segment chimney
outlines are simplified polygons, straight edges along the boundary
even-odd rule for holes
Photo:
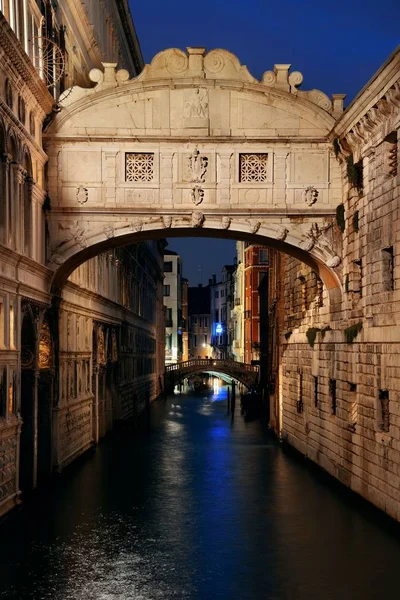
[[[198,286],[200,288],[202,288],[202,283],[199,283]]]
[[[212,277],[212,281],[213,285],[216,285],[216,274],[213,274]]]

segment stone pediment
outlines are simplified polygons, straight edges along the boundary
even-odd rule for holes
[[[302,74],[296,71],[290,72],[290,64],[276,64],[273,70],[264,72],[261,82],[254,78],[236,56],[226,50],[216,49],[206,53],[205,48],[187,48],[187,52],[177,49],[164,50],[155,56],[138,77],[130,79],[127,70],[117,70],[115,63],[104,63],[104,71],[93,69],[90,73],[90,79],[97,85],[87,89],[76,87],[66,91],[60,100],[61,111],[49,129],[49,133],[63,133],[64,123],[72,135],[83,134],[83,126],[89,135],[101,134],[134,135],[176,134],[181,135],[188,130],[197,135],[234,135],[248,128],[250,136],[259,131],[261,136],[302,136],[306,137],[327,135],[340,111],[337,99],[332,103],[324,93],[318,90],[304,91],[298,89],[303,80]]]

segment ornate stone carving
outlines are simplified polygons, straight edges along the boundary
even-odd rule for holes
[[[267,166],[268,154],[260,153],[242,153],[239,158],[240,166],[240,182],[248,182],[252,183],[259,182],[263,182],[267,181],[268,175]]]
[[[99,329],[98,336],[98,345],[97,360],[98,364],[103,365],[106,363],[105,341],[105,337],[104,330],[102,327]]]
[[[222,229],[226,229],[225,230],[229,229],[231,222],[231,218],[227,216],[223,216],[221,221]]]
[[[204,182],[204,177],[207,170],[208,162],[208,157],[201,156],[199,151],[196,147],[195,149],[188,159],[188,169],[190,178],[190,182],[197,183]]]
[[[56,254],[57,249],[61,247],[67,241],[73,241],[81,248],[87,247],[87,243],[85,235],[86,231],[84,227],[77,221],[71,225],[65,227],[60,222],[58,225],[58,229],[67,231],[67,239],[58,244],[56,248],[54,249]]]
[[[144,223],[142,219],[136,219],[131,221],[131,225],[132,229],[134,232],[138,232],[142,231]]]
[[[85,204],[88,200],[88,189],[82,186],[78,186],[76,196],[78,203],[83,204]]]
[[[202,227],[205,218],[202,212],[198,211],[194,211],[192,214],[191,221],[192,226],[195,227]]]
[[[311,206],[315,203],[317,202],[319,193],[317,189],[316,188],[312,186],[308,186],[302,193],[302,198],[305,203],[309,206]]]
[[[162,217],[162,221],[164,228],[170,228],[172,225],[172,216],[168,215],[166,215]]]
[[[118,359],[117,337],[115,330],[112,330],[112,346],[111,350],[112,356],[111,355],[112,362],[116,362]]]
[[[126,181],[131,182],[149,182],[153,181],[154,175],[154,153],[125,153],[126,173]]]
[[[277,234],[276,239],[280,241],[284,241],[286,238],[289,232],[289,231],[286,227],[282,226],[277,229]]]
[[[113,226],[112,225],[108,225],[103,228],[103,231],[108,239],[110,239],[114,237],[115,235],[115,231]]]
[[[52,365],[52,346],[50,330],[48,323],[44,321],[41,326],[39,344],[39,369],[49,369]]]
[[[192,202],[196,205],[200,204],[203,201],[204,197],[204,190],[199,186],[195,186],[191,189],[190,194],[190,198]]]
[[[339,256],[336,255],[332,257],[326,263],[328,267],[333,268],[338,267],[341,262],[341,260]]]
[[[190,91],[190,95],[185,99],[184,106],[184,119],[208,119],[208,90],[203,88],[196,88]]]
[[[256,234],[258,231],[261,225],[261,223],[259,220],[251,219],[248,222],[250,227],[250,231],[252,234]]]

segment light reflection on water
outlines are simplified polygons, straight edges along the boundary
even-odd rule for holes
[[[0,597],[9,600],[167,600],[172,599],[207,600],[236,598],[240,600],[364,600],[376,596],[387,598],[396,593],[400,543],[367,514],[356,513],[357,505],[340,497],[303,464],[284,454],[276,443],[269,439],[260,423],[245,423],[238,414],[233,423],[226,413],[226,388],[220,388],[218,394],[198,397],[181,395],[178,406],[175,398],[153,406],[151,431],[139,433],[124,431],[70,468],[46,490],[42,490],[20,514],[0,527]]]

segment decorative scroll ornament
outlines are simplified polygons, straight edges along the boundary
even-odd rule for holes
[[[109,239],[113,238],[115,234],[114,227],[110,225],[106,225],[103,230],[107,238],[108,239]]]
[[[260,228],[261,224],[261,222],[260,221],[251,219],[251,220],[248,221],[250,226],[250,231],[252,234],[256,234]]]
[[[208,119],[208,91],[203,88],[195,88],[191,93],[189,97],[185,100],[184,105],[184,117],[187,119]]]
[[[201,156],[199,151],[196,147],[195,149],[188,159],[188,168],[190,176],[190,182],[197,183],[204,182],[204,177],[207,170],[208,162],[208,157]]]
[[[317,202],[319,193],[317,189],[316,188],[312,186],[308,186],[302,193],[302,200],[309,206],[311,206]]]
[[[191,223],[193,227],[202,227],[205,218],[202,212],[198,211],[194,211],[192,214]]]
[[[199,186],[195,186],[191,189],[190,193],[190,197],[192,202],[196,205],[197,205],[201,204],[204,198],[204,190]]]
[[[168,215],[162,217],[162,221],[164,226],[164,228],[170,228],[172,225],[172,216]]]
[[[77,190],[76,198],[77,198],[78,203],[83,204],[85,204],[88,200],[88,189],[82,186],[79,186]]]
[[[39,347],[39,369],[46,369],[52,367],[52,347],[50,330],[48,322],[43,322],[41,326],[40,334]]]
[[[231,222],[231,218],[227,216],[223,216],[222,218],[221,225],[222,223],[222,228],[226,230],[229,229]]]

